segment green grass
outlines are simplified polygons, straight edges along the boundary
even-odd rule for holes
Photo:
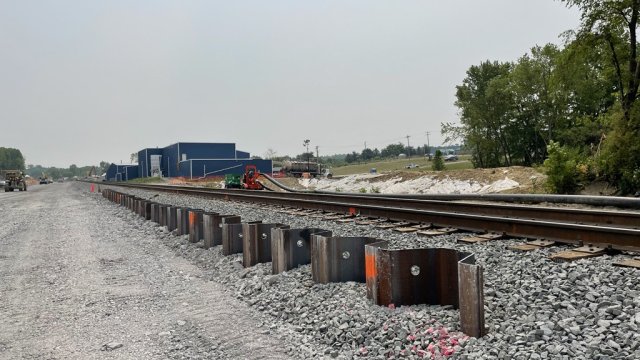
[[[370,168],[376,168],[378,173],[390,171],[432,171],[432,161],[430,161],[424,157],[410,157],[412,158],[382,160],[374,161],[366,163],[346,165],[346,166],[335,167],[331,169],[334,176],[340,176],[365,173],[369,173]],[[445,162],[445,171],[450,170],[469,169],[473,168],[468,155],[459,156],[460,161],[456,162]],[[419,165],[419,168],[409,169],[404,168],[408,165],[412,163]]]
[[[129,183],[141,184],[156,183],[162,183],[164,182],[162,178],[158,177],[143,177],[141,178],[137,178],[132,180],[126,181]]]

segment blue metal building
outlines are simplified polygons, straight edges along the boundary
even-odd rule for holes
[[[126,181],[134,179],[139,177],[139,165],[133,165],[111,164],[107,170],[105,180],[110,181]]]
[[[163,148],[147,148],[138,152],[138,172],[141,177],[160,175],[164,177],[173,177],[182,176],[190,178],[204,177],[205,172],[212,176],[225,174],[226,168],[231,168],[232,173],[243,173],[245,164],[255,164],[260,171],[271,172],[271,160],[256,160],[250,159],[250,153],[237,150],[235,143],[205,143],[179,142]],[[243,170],[238,170],[241,166]]]

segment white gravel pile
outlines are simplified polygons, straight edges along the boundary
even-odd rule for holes
[[[472,194],[495,193],[519,187],[519,183],[508,178],[509,177],[487,184],[483,184],[476,181],[467,181],[452,179],[448,177],[444,179],[439,179],[435,177],[427,175],[415,179],[405,180],[400,176],[385,180],[376,180],[380,175],[361,174],[348,176],[338,179],[300,179],[299,182],[304,187],[317,190],[347,192],[361,192],[391,194]]]
[[[262,209],[257,206],[145,191],[116,189],[160,202],[243,216],[243,220],[284,223],[296,227],[318,227],[333,231],[334,236],[369,236],[392,241],[393,247],[446,247],[474,253],[479,263],[484,266],[486,323],[489,333],[481,339],[469,338],[459,332],[459,312],[448,307],[420,305],[389,308],[372,305],[366,299],[364,283],[335,283],[324,285],[312,283],[309,264],[278,275],[271,275],[271,263],[244,269],[241,264],[241,255],[222,256],[220,246],[205,251],[200,244],[190,244],[185,236],[177,237],[162,230],[154,224],[140,220],[132,221],[132,226],[150,228],[162,235],[161,240],[181,255],[203,267],[213,280],[220,283],[263,315],[262,321],[273,329],[273,335],[289,338],[292,345],[288,352],[299,358],[327,357],[350,358],[417,358],[508,359],[640,359],[640,284],[637,270],[612,267],[612,257],[605,256],[568,263],[554,263],[546,255],[559,249],[546,249],[529,253],[518,253],[505,249],[519,240],[501,240],[473,246],[455,243],[462,234],[425,238],[412,234],[401,234],[366,226],[343,224],[302,217],[294,217]],[[105,206],[115,206],[103,199]]]

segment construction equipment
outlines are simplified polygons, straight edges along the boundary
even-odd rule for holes
[[[27,186],[23,172],[19,170],[4,170],[5,184],[4,188],[5,192],[14,191],[16,188],[20,191],[27,191]]]
[[[245,173],[243,177],[242,186],[244,189],[253,190],[263,190],[263,185],[257,180],[260,174],[255,165],[247,165],[245,169]]]
[[[50,182],[46,173],[42,172],[42,174],[39,178],[39,184],[49,184]]]
[[[262,190],[264,187],[258,180],[260,173],[255,165],[248,165],[245,167],[245,171],[243,175],[233,174],[225,174],[225,188],[239,188],[251,190]]]

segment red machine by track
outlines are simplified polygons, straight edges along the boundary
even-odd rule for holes
[[[262,190],[263,188],[262,184],[258,180],[260,174],[255,165],[246,165],[245,172],[242,179],[242,186],[244,189],[255,190]]]

